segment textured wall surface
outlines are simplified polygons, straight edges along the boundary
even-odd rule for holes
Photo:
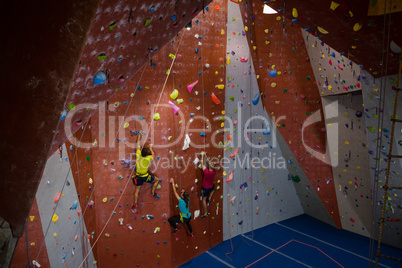
[[[171,236],[172,230],[166,219],[178,213],[176,201],[169,183],[169,178],[174,178],[178,186],[190,192],[190,210],[193,214],[201,208],[200,196],[201,192],[202,172],[193,162],[202,150],[206,150],[210,156],[222,157],[223,149],[217,144],[224,139],[219,118],[224,114],[224,102],[225,90],[215,86],[224,82],[225,72],[223,59],[226,51],[226,12],[225,1],[215,2],[221,9],[209,8],[204,19],[202,13],[193,19],[191,31],[184,29],[168,44],[153,56],[153,66],[146,65],[111,98],[106,102],[99,102],[99,111],[92,117],[87,127],[84,123],[84,140],[88,144],[88,149],[80,149],[74,169],[74,175],[83,211],[88,202],[94,201],[93,207],[86,210],[94,215],[89,218],[84,215],[89,234],[94,232],[94,237],[90,239],[92,245],[96,246],[94,254],[98,265],[107,265],[111,263],[121,267],[128,265],[161,265],[166,267],[179,265],[222,241],[222,170],[218,171],[216,182],[217,189],[212,202],[209,207],[211,214],[208,218],[193,217],[191,222],[195,236],[191,238],[183,225],[178,227],[182,230],[175,236]],[[134,188],[131,178],[133,165],[126,167],[120,163],[122,159],[134,159],[133,148],[137,137],[134,131],[144,130],[149,136],[143,137],[143,142],[152,142],[157,156],[150,170],[162,179],[161,188],[156,191],[162,198],[156,199],[149,196],[149,183],[143,186],[140,193],[138,212],[134,214],[131,209],[134,199]],[[182,150],[185,134],[190,134],[191,143],[188,149]],[[81,138],[82,129],[70,141],[75,149]],[[175,116],[172,109],[168,104],[169,99],[181,109]],[[212,92],[222,100],[221,105],[214,104],[211,97]],[[175,88],[179,92],[177,100],[171,100],[170,95]],[[177,54],[168,80],[166,73],[172,63],[172,57]],[[186,87],[197,80],[198,84],[189,92]],[[160,120],[152,120],[156,111],[160,116]],[[201,131],[206,133],[206,137],[200,136]],[[212,140],[218,145],[213,147]],[[119,219],[123,219],[121,226]]]
[[[387,157],[390,147],[391,117],[393,113],[394,106],[395,92],[392,88],[397,86],[397,76],[390,76],[379,79],[374,79],[368,72],[362,71],[362,87],[364,104],[364,109],[367,137],[368,152],[370,168],[370,174],[373,190],[374,214],[374,225],[373,236],[378,239],[379,227],[379,220],[381,217],[381,206],[383,203],[384,190],[380,187],[385,184],[385,177],[388,161]],[[396,190],[388,190],[386,205],[385,218],[392,219],[402,218],[402,205],[401,194]],[[383,235],[383,242],[402,248],[401,229],[401,222],[386,222]],[[397,159],[392,159],[390,167],[389,186],[400,186],[402,183],[400,176],[402,173],[402,161]],[[400,143],[402,139],[400,123],[396,123],[393,150],[393,155],[401,155],[402,151]],[[397,111],[398,118],[402,117],[402,108],[399,101]],[[381,100],[381,95],[384,102],[384,110],[378,108]],[[383,117],[383,125],[379,123]]]
[[[225,140],[225,158],[231,159],[225,170],[227,177],[233,170],[233,181],[225,182],[223,192],[224,196],[223,209],[224,213],[223,226],[225,240],[235,236],[303,213],[302,207],[293,185],[293,181],[289,179],[286,159],[283,156],[279,147],[276,134],[280,135],[260,101],[254,105],[253,100],[254,96],[261,97],[250,55],[250,50],[246,37],[241,33],[244,29],[239,5],[229,1],[228,16],[228,28],[226,82],[227,87],[225,101],[227,120],[224,125],[227,130]],[[229,156],[238,148],[238,154],[234,157]],[[271,133],[262,134],[268,127]],[[248,59],[246,63],[244,59]]]
[[[357,64],[353,62],[344,55],[344,53],[340,53],[329,46],[322,41],[306,31],[302,31],[308,53],[319,91],[322,96],[341,94],[345,94],[349,92],[357,91],[361,91],[360,75],[361,67]]]
[[[312,216],[341,228],[334,184],[325,182],[333,178],[332,170],[326,150],[326,135],[321,102],[310,63],[308,59],[308,55],[300,28],[291,24],[289,20],[277,15],[264,15],[261,8],[248,3],[248,6],[241,4],[243,18],[247,18],[244,22],[249,34],[249,44],[252,49],[252,57],[259,87],[263,95],[263,103],[295,157],[292,161],[298,163],[308,178],[313,187],[309,191],[316,191],[332,220],[319,211],[311,210]]]
[[[89,103],[93,104],[102,101],[106,101],[132,77],[146,63],[152,60],[153,56],[196,15],[212,1],[203,1],[199,0],[193,1],[186,0],[174,1],[152,1],[138,0],[134,1],[124,0],[117,1],[105,0],[99,0],[94,19],[79,61],[79,65],[74,76],[74,80],[64,107],[64,111],[69,113],[75,111],[72,120],[68,122],[64,120],[60,123],[56,132],[51,151],[55,151],[60,143],[65,142],[85,122],[97,112],[97,107],[81,107]],[[107,78],[102,84],[94,84],[94,76],[101,71]]]
[[[7,40],[3,42],[1,48],[5,52],[0,67],[6,77],[2,87],[9,89],[4,92],[0,113],[1,122],[3,126],[8,126],[1,133],[0,156],[2,160],[0,166],[3,176],[0,182],[0,204],[9,204],[0,206],[0,215],[12,225],[13,235],[20,237],[23,233],[24,225],[32,206],[53,138],[54,132],[59,122],[64,103],[68,93],[86,35],[90,27],[92,18],[96,9],[97,1],[73,1],[61,3],[50,3],[46,1],[5,1],[0,4],[2,10],[7,10],[1,20],[3,25],[7,25],[0,30],[2,36],[8,36]],[[15,197],[22,198],[24,202],[8,202]],[[11,108],[16,110],[10,113]]]

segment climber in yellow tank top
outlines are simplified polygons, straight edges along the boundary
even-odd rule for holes
[[[141,135],[140,130],[137,137],[136,156],[136,174],[132,177],[135,187],[134,200],[134,204],[132,208],[134,211],[138,206],[139,191],[144,182],[153,184],[150,195],[155,198],[160,198],[158,194],[155,193],[156,188],[160,180],[156,175],[150,174],[148,170],[151,162],[154,158],[155,154],[152,148],[152,144],[146,145],[145,144],[141,150]]]

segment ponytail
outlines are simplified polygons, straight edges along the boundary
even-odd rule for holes
[[[184,190],[183,196],[183,200],[184,200],[186,204],[186,208],[190,207],[189,206],[189,194],[185,191]]]

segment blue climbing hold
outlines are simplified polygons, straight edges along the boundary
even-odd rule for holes
[[[140,86],[137,87],[138,90],[142,90],[142,87]]]
[[[172,15],[171,18],[173,21],[176,20],[176,16],[174,15]]]
[[[99,72],[95,74],[93,81],[94,83],[99,85],[100,84],[104,83],[106,80],[106,75],[103,71],[99,71]]]
[[[331,54],[332,57],[335,57],[335,53],[333,51]]]
[[[140,121],[141,120],[144,120],[146,118],[143,116],[139,116]]]
[[[263,132],[263,135],[270,135],[271,134],[270,125],[271,124],[267,123],[267,127],[266,128]]]
[[[269,75],[272,77],[275,77],[277,75],[277,71],[275,69],[271,71],[269,71]]]
[[[76,200],[70,208],[70,210],[76,210],[78,205],[78,201]]]
[[[259,101],[260,97],[260,94],[258,93],[257,92],[252,101],[253,105],[257,105]]]
[[[62,113],[60,121],[64,120],[66,118],[67,114],[67,110],[65,108]]]
[[[200,131],[200,136],[205,137],[207,135],[205,133],[201,132]]]

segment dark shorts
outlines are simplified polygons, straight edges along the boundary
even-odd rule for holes
[[[210,193],[211,192],[215,189],[215,185],[214,185],[210,188],[206,188],[202,187],[202,197],[208,197],[208,196]]]
[[[137,175],[132,177],[134,185],[138,186],[142,186],[144,182],[151,183],[153,183],[155,179],[155,176],[153,174],[149,174],[144,176]]]

